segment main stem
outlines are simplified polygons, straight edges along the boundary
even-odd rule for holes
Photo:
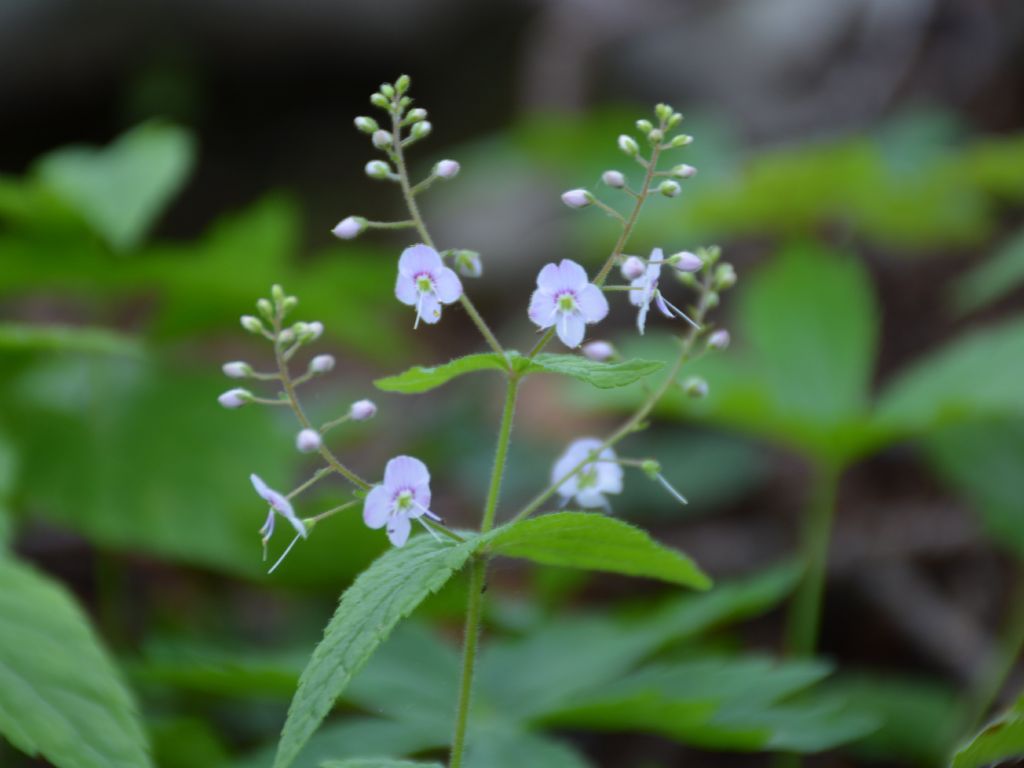
[[[805,513],[802,546],[802,562],[805,570],[788,616],[786,636],[786,648],[791,655],[801,657],[813,654],[817,644],[827,567],[828,552],[835,509],[840,469],[833,465],[816,466],[811,496]]]
[[[461,768],[464,756],[465,744],[483,605],[483,594],[485,585],[487,562],[485,558],[475,557],[471,565],[460,682],[449,768]],[[519,384],[518,377],[510,375],[492,471],[480,532],[485,534],[493,528],[510,441]]]
[[[392,107],[392,123],[393,151],[391,155],[395,165],[404,200],[415,228],[426,245],[435,248],[434,242],[430,235],[420,212],[410,181],[401,141],[401,123],[396,107]],[[459,301],[493,351],[504,357],[504,349],[464,291],[460,295]]]

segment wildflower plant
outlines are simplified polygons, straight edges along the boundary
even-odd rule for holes
[[[612,248],[588,269],[591,254],[580,253],[539,267],[532,297],[524,289],[523,312],[539,331],[537,342],[525,354],[505,347],[496,337],[459,278],[479,279],[485,271],[479,253],[457,248],[442,249],[434,242],[419,208],[418,198],[436,183],[455,179],[461,167],[452,159],[438,160],[424,180],[411,179],[405,152],[432,133],[426,110],[413,106],[407,75],[384,85],[369,99],[381,117],[359,116],[354,124],[383,156],[366,164],[369,178],[398,186],[409,217],[398,221],[376,221],[360,215],[345,216],[332,233],[347,240],[376,229],[410,231],[410,243],[395,257],[395,303],[414,309],[413,326],[441,324],[457,303],[473,322],[487,350],[440,365],[417,367],[375,382],[381,390],[411,394],[427,392],[456,377],[487,369],[504,373],[506,391],[489,483],[476,530],[455,529],[432,499],[430,469],[418,458],[401,454],[390,459],[377,478],[356,473],[329,446],[332,429],[374,417],[377,409],[372,400],[358,400],[340,417],[317,426],[310,420],[299,396],[302,385],[334,368],[331,355],[314,354],[296,376],[292,366],[324,333],[320,323],[292,320],[300,301],[277,285],[257,303],[257,314],[242,316],[242,327],[272,344],[274,365],[264,372],[241,360],[224,364],[227,377],[278,390],[266,395],[236,386],[218,398],[225,408],[261,405],[289,408],[297,418],[296,449],[321,457],[322,466],[289,493],[276,492],[254,473],[250,480],[269,510],[260,534],[265,549],[280,515],[296,533],[273,569],[322,522],[337,514],[360,514],[368,527],[384,530],[393,547],[367,568],[344,594],[301,678],[278,745],[275,768],[289,767],[351,680],[399,622],[462,569],[468,571],[469,584],[460,675],[448,765],[454,768],[464,765],[488,564],[496,556],[652,578],[694,589],[708,589],[711,580],[684,554],[660,545],[642,531],[613,517],[611,503],[633,481],[627,470],[662,484],[676,502],[687,503],[653,457],[627,457],[628,438],[646,427],[654,408],[671,391],[707,395],[707,383],[680,378],[688,360],[727,347],[729,333],[713,327],[708,315],[736,277],[715,246],[666,256],[660,247],[646,257],[626,253],[645,204],[655,195],[673,199],[696,170],[685,164],[663,169],[663,157],[693,140],[677,131],[683,117],[666,104],[658,104],[651,120],[637,120],[638,137],[622,134],[616,144],[638,171],[606,170],[601,180],[627,211],[587,189],[572,189],[561,200],[572,209],[594,208],[617,220],[622,228]],[[540,372],[564,375],[600,388],[622,387],[649,377],[646,398],[620,426],[604,436],[577,438],[554,459],[548,485],[540,477],[534,498],[516,511],[503,511],[499,505],[518,396],[525,379]],[[591,336],[609,315],[635,316],[641,334],[651,305],[676,323],[664,326],[678,336],[678,352],[670,362],[623,359],[610,343]],[[302,492],[335,474],[351,488],[351,498],[335,508],[300,517]],[[546,352],[556,336],[569,354]],[[618,267],[625,281],[609,285]]]

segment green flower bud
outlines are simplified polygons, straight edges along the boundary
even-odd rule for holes
[[[647,133],[647,137],[648,141],[652,144],[657,144],[661,142],[664,137],[663,132],[659,129],[653,129]]]
[[[663,196],[670,197],[675,197],[679,195],[681,191],[681,187],[677,182],[670,180],[666,180],[659,185],[658,190]]]
[[[355,118],[354,123],[357,129],[364,133],[371,134],[380,128],[377,121],[370,117],[366,116],[360,116]]]
[[[667,129],[671,129],[679,125],[683,121],[683,117],[680,113],[676,112],[669,117],[666,126]]]
[[[241,324],[244,329],[250,333],[259,334],[264,333],[264,328],[261,322],[257,317],[249,315],[243,315],[240,319]]]
[[[416,108],[409,111],[406,117],[406,121],[411,123],[420,121],[426,119],[428,114],[426,109],[420,108]]]
[[[365,167],[365,172],[368,177],[375,179],[381,180],[389,178],[391,171],[389,164],[381,160],[375,160],[367,163]]]
[[[410,137],[414,140],[418,140],[424,138],[430,134],[432,130],[432,124],[428,121],[422,121],[414,124],[410,130]]]
[[[653,124],[649,120],[641,119],[637,120],[635,124],[638,131],[644,134],[649,133],[653,128]]]
[[[707,396],[709,390],[707,382],[702,378],[698,376],[692,376],[683,381],[682,386],[683,390],[688,397],[695,399],[701,399]]]
[[[383,95],[379,93],[375,93],[371,95],[370,100],[371,104],[382,109],[389,109],[390,104],[387,98]]]
[[[271,289],[271,296],[276,306],[281,306],[283,303],[286,295],[282,287],[278,284],[274,284]]]
[[[411,80],[409,76],[403,73],[395,82],[395,88],[399,94],[403,94],[407,91],[411,84]]]
[[[673,137],[670,143],[670,147],[676,148],[688,145],[693,142],[693,137],[685,134],[680,134],[674,137]]]
[[[664,122],[670,119],[673,112],[672,107],[664,103],[660,103],[655,106],[655,113],[659,120]]]
[[[256,306],[260,314],[268,320],[272,320],[274,316],[274,309],[271,301],[265,298],[261,298],[257,302]]]
[[[380,87],[379,92],[388,99],[392,99],[395,94],[395,90],[392,85],[387,83],[383,83]]]
[[[630,157],[636,156],[639,150],[639,146],[633,138],[624,134],[618,137],[617,143],[620,150]]]
[[[714,277],[714,282],[716,290],[727,290],[735,285],[737,278],[735,271],[732,265],[728,263],[720,263],[716,269]]]
[[[661,471],[661,466],[658,461],[651,459],[647,459],[642,462],[641,467],[642,471],[652,480],[656,480]]]

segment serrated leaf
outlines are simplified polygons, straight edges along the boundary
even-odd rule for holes
[[[22,323],[0,323],[0,350],[59,351],[70,351],[131,356],[141,356],[143,348],[139,340],[125,334],[100,328],[49,325],[45,326]]]
[[[389,550],[362,573],[342,596],[337,609],[301,678],[284,726],[274,766],[280,768],[290,765],[303,746],[326,716],[350,681],[402,618],[409,615],[427,596],[441,588],[457,570],[461,569],[479,543],[475,538],[456,544],[435,541],[426,535],[413,538],[405,547]]]
[[[426,392],[438,387],[457,377],[470,373],[483,370],[492,370],[507,371],[510,364],[497,353],[480,353],[457,358],[445,364],[431,367],[416,366],[400,374],[375,380],[374,385],[384,391],[406,394],[416,394]]]
[[[543,564],[602,571],[655,579],[699,589],[707,589],[712,582],[691,559],[681,553],[658,544],[644,531],[620,520],[597,513],[559,512],[507,525],[487,537],[492,553],[506,556],[527,559]]]
[[[603,389],[627,386],[661,369],[665,363],[653,360],[633,359],[617,363],[606,363],[594,361],[578,355],[558,354],[545,354],[538,354],[527,368],[528,372],[546,372],[564,375]]]
[[[1006,762],[1024,757],[1024,697],[1021,697],[1011,710],[986,726],[955,753],[952,762],[952,768],[977,768]]]
[[[1024,320],[1017,319],[967,333],[917,362],[891,382],[879,399],[877,421],[896,433],[918,433],[949,424],[992,417],[1024,414]]]
[[[167,203],[182,186],[193,163],[194,148],[191,136],[182,129],[168,125],[144,124],[122,135],[105,148],[77,147],[62,148],[44,157],[38,165],[38,173],[46,185],[80,212],[83,218],[116,250],[127,250],[136,246]]]
[[[146,742],[132,698],[83,615],[65,590],[29,567],[9,558],[0,557],[0,690],[0,732],[15,747],[31,755],[40,755],[59,768],[139,768],[151,765]]]
[[[379,758],[356,758],[339,761],[327,761],[321,764],[322,768],[442,768],[441,764],[435,762],[429,763]]]

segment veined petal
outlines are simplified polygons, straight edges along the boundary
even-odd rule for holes
[[[402,455],[390,459],[386,466],[384,476],[384,485],[391,493],[403,489],[415,489],[425,486],[429,487],[430,477],[429,471],[424,463],[418,459],[413,457]]]
[[[419,296],[417,300],[417,310],[420,320],[429,324],[435,324],[441,319],[441,305],[436,296],[432,293],[424,293]]]
[[[387,530],[387,535],[391,543],[397,547],[402,547],[408,539],[411,529],[411,523],[408,516],[399,516],[393,517],[388,521]]]
[[[454,271],[447,267],[443,267],[436,273],[435,280],[435,292],[439,301],[445,304],[450,304],[458,300],[462,294],[463,290],[462,284]]]
[[[533,291],[528,310],[528,316],[532,322],[542,328],[547,328],[555,324],[556,318],[556,300],[554,294],[547,291],[542,288]]]
[[[250,479],[258,494],[274,509],[290,520],[294,517],[294,512],[290,501],[283,495],[269,487],[260,477],[255,474],[251,474]]]
[[[601,289],[593,284],[587,284],[577,295],[577,300],[580,311],[588,324],[596,323],[602,320],[607,316],[609,309],[608,301]]]
[[[399,273],[411,278],[422,272],[427,272],[434,276],[442,268],[443,263],[439,254],[432,248],[424,244],[417,244],[407,248],[403,251],[399,260]]]
[[[379,529],[385,525],[390,511],[391,494],[386,487],[378,485],[370,491],[364,501],[363,516],[364,522],[370,529]]]
[[[556,292],[562,287],[560,279],[560,271],[558,266],[552,262],[544,266],[538,274],[537,281],[538,288],[552,294]]]
[[[419,292],[416,287],[414,279],[406,274],[399,273],[396,280],[395,289],[395,296],[401,303],[411,306],[415,306],[419,297]]]
[[[572,312],[565,312],[559,313],[556,326],[557,334],[562,342],[567,346],[574,349],[580,345],[584,337],[586,323],[582,314],[577,311]]]
[[[577,263],[568,259],[563,259],[558,266],[559,272],[560,287],[579,291],[589,282],[585,269]]]
[[[675,317],[672,311],[670,310],[660,292],[661,291],[656,291],[654,295],[655,303],[662,314],[666,317],[671,319]]]

